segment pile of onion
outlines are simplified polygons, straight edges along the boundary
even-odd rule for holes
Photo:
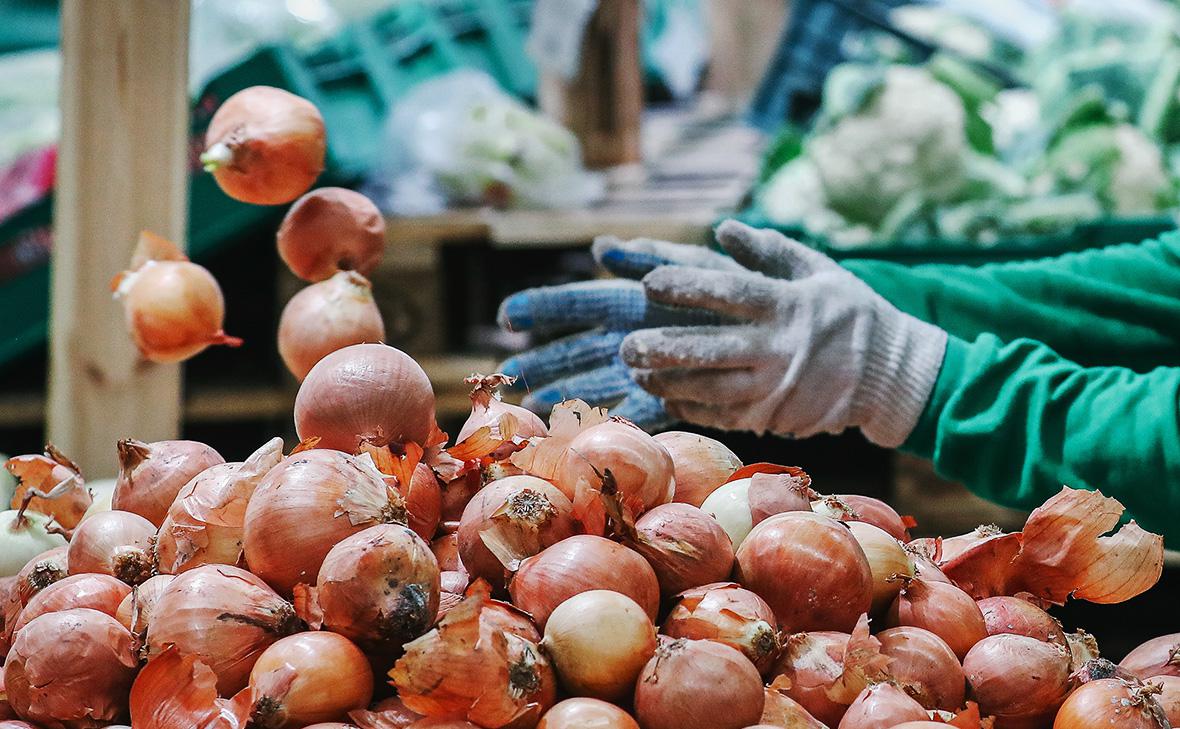
[[[327,354],[350,345],[369,342],[383,342],[385,335],[383,320],[373,297],[369,281],[356,271],[341,271],[330,278],[307,287],[291,298],[283,309],[278,328],[278,350],[287,368],[297,380],[302,381],[314,365]]]
[[[162,523],[178,493],[192,479],[207,469],[225,461],[214,449],[202,443],[184,440],[176,440],[147,443],[125,438],[117,443],[119,472],[111,502],[112,509],[138,514],[158,527]]]
[[[235,93],[222,103],[210,122],[205,139],[206,148],[200,159],[206,171],[212,173],[218,184],[227,195],[239,201],[260,205],[277,205],[295,200],[312,186],[323,169],[326,149],[326,137],[323,119],[316,107],[307,100],[280,89],[266,86],[253,86]]]
[[[766,673],[777,656],[780,646],[776,619],[769,606],[755,594],[734,583],[715,583],[687,590],[678,596],[678,601],[666,618],[661,628],[662,633],[673,638],[714,640],[741,650],[762,673]]]
[[[673,501],[700,507],[703,501],[717,488],[727,481],[742,465],[741,461],[729,448],[719,441],[702,435],[680,431],[667,431],[654,436],[655,440],[668,451],[674,466],[675,491]]]
[[[365,277],[369,276],[381,260],[386,242],[384,218],[378,208],[365,196],[355,191],[337,187],[324,187],[305,194],[288,210],[278,230],[276,240],[279,255],[297,277],[310,282],[324,281],[342,271],[354,271]]]

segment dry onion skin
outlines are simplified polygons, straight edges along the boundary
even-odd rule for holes
[[[530,475],[518,475],[493,481],[476,493],[463,512],[457,533],[458,555],[465,569],[472,577],[485,579],[496,589],[504,587],[506,571],[516,569],[520,562],[573,535],[579,530],[573,515],[573,505],[561,490],[545,480]]]
[[[31,598],[22,611],[19,618],[13,626],[14,635],[30,622],[41,615],[73,608],[85,608],[95,610],[114,617],[123,599],[130,594],[131,588],[123,582],[104,574],[81,574],[68,577],[47,587]]]
[[[316,723],[344,719],[349,712],[365,708],[372,698],[374,679],[367,659],[360,649],[345,637],[331,632],[304,632],[281,639],[263,651],[251,670],[249,687],[250,725],[256,729],[295,729]]]
[[[780,643],[775,616],[768,605],[758,596],[734,583],[716,583],[688,590],[681,594],[661,627],[662,634],[675,638],[715,640],[741,650],[764,675],[769,670],[778,654]]]
[[[1134,649],[1118,664],[1121,668],[1143,680],[1160,676],[1173,676],[1180,677],[1180,632],[1158,637],[1147,641]]]
[[[629,540],[630,546],[647,560],[655,572],[663,596],[670,597],[691,588],[726,580],[733,570],[734,555],[731,541],[719,523],[699,509],[688,504],[671,503],[657,506],[644,513],[635,523],[635,537]]]
[[[338,542],[371,526],[383,523],[407,523],[406,508],[401,496],[386,483],[367,457],[355,457],[335,450],[313,449],[294,454],[269,471],[256,488],[246,509],[244,528],[244,553],[251,570],[283,595],[291,595],[297,583],[314,583],[325,557]]]
[[[872,604],[873,584],[871,569],[861,548],[847,527],[828,517],[806,512],[787,512],[772,516],[755,527],[736,551],[737,581],[764,599],[773,611],[781,628],[794,632],[824,630],[851,631],[861,615],[868,612]]]
[[[369,276],[381,261],[386,241],[384,217],[374,203],[358,192],[338,187],[325,187],[306,193],[288,210],[277,232],[276,242],[279,255],[297,277],[310,282],[324,281],[342,271],[355,271],[363,276]]]
[[[973,699],[978,702],[981,713],[997,717],[999,727],[1028,725],[1037,726],[1047,724],[1064,700],[1070,689],[1070,654],[1066,648],[1025,636],[1003,634],[986,637],[974,646],[962,662]]]
[[[159,599],[174,579],[174,575],[157,575],[149,579],[142,584],[132,589],[130,593],[125,596],[116,609],[115,616],[118,621],[134,634],[138,636],[145,636]]]
[[[1096,729],[1116,726],[1122,729],[1166,729],[1170,723],[1163,708],[1156,697],[1158,687],[1117,679],[1102,679],[1084,684],[1071,693],[1059,710],[1053,723],[1053,729]]]
[[[156,528],[146,519],[136,514],[120,511],[111,511],[94,515],[78,526],[70,540],[67,558],[70,574],[98,573],[110,575],[130,585],[138,585],[153,575],[155,567],[153,553]]]
[[[67,529],[73,529],[82,519],[93,502],[92,492],[86,487],[76,465],[51,445],[47,445],[45,455],[36,454],[13,457],[6,462],[5,467],[18,481],[9,508],[20,509],[29,494],[27,509],[53,518],[56,523]],[[47,496],[52,492],[52,498],[33,495],[29,492],[38,492]]]
[[[319,571],[315,594],[325,628],[340,634],[369,649],[396,650],[403,644],[423,634],[433,623],[439,607],[440,579],[437,563],[427,544],[407,526],[383,524],[370,527],[337,543],[327,554]]]
[[[242,566],[244,522],[248,503],[260,480],[283,459],[283,442],[281,438],[273,438],[243,462],[218,464],[202,471],[180,490],[160,526],[156,543],[156,555],[160,571],[171,574],[177,574],[204,564],[225,564]]]
[[[211,173],[223,191],[235,200],[258,205],[277,205],[295,200],[312,186],[323,169],[326,150],[326,136],[323,118],[312,103],[287,91],[267,86],[253,86],[237,92],[224,101],[211,119],[205,138],[206,148],[200,159],[206,171]]]
[[[515,382],[515,378],[499,374],[487,376],[477,374],[465,380],[473,386],[471,394],[472,410],[455,439],[458,444],[473,436],[482,428],[488,428],[500,432],[503,428],[505,415],[512,419],[512,427],[515,439],[526,440],[530,438],[548,436],[548,429],[543,420],[534,413],[518,405],[503,402],[497,390],[499,386]],[[498,461],[508,458],[518,448],[513,442],[506,442],[487,455]]]
[[[148,644],[154,654],[173,644],[183,653],[194,655],[214,671],[219,694],[228,696],[245,687],[249,673],[257,657],[270,645],[279,639],[303,629],[292,605],[283,599],[255,575],[235,567],[220,565],[208,565],[193,569],[175,578],[157,601],[147,634]]]
[[[582,697],[575,697],[560,702],[547,711],[535,729],[640,729],[634,718],[617,706],[597,699]]]
[[[587,489],[598,489],[602,483],[603,476],[609,471],[624,504],[636,515],[659,504],[670,503],[674,493],[674,465],[668,451],[644,431],[629,423],[617,421],[609,421],[582,430],[569,443],[564,455],[557,466],[553,482],[575,503],[579,502],[578,496]]]
[[[119,472],[111,502],[112,509],[138,514],[159,527],[180,490],[192,479],[207,469],[224,462],[223,458],[212,448],[202,443],[184,440],[172,440],[147,443],[132,439],[123,439],[117,445]]]
[[[129,691],[138,667],[131,634],[112,617],[94,610],[79,608],[48,613],[32,620],[16,634],[4,665],[4,685],[8,701],[19,716],[48,729],[88,729],[105,726],[126,716]]]
[[[319,447],[353,453],[359,451],[362,445],[381,447],[392,444],[414,443],[425,446],[435,427],[434,395],[429,379],[418,363],[400,350],[383,344],[368,343],[352,345],[332,352],[315,364],[299,388],[295,404],[295,423],[300,439],[319,437]]]
[[[232,703],[227,699],[217,698],[217,678],[210,667],[191,654],[183,654],[174,646],[168,646],[159,654],[150,659],[135,679],[130,692],[130,712],[134,729],[177,729],[181,727],[193,727],[199,729],[240,729],[245,723],[248,706],[242,706],[246,701]]]
[[[743,465],[740,459],[724,444],[712,438],[682,431],[667,431],[654,436],[655,440],[667,450],[673,461],[675,484],[673,501],[699,507],[708,495],[728,480],[733,473]]]
[[[741,652],[727,645],[710,641],[677,639],[661,645],[642,671],[636,685],[634,703],[636,717],[643,729],[740,729],[760,722],[765,699],[762,680],[757,670]]]
[[[815,718],[800,704],[783,693],[778,686],[773,684],[765,689],[765,700],[761,723],[755,727],[776,727],[790,729],[828,729],[827,725]]]
[[[557,606],[546,622],[542,646],[552,660],[563,688],[572,696],[595,698],[618,703],[629,696],[634,689],[636,678],[657,649],[656,632],[651,620],[636,602],[621,594],[606,590],[593,590],[574,595]]]
[[[1170,724],[1174,727],[1180,725],[1180,677],[1172,676],[1157,676],[1146,682],[1147,684],[1159,687],[1160,693],[1155,697],[1163,710]]]
[[[278,333],[278,349],[283,362],[294,377],[301,382],[316,363],[328,354],[349,345],[370,342],[383,342],[385,335],[383,320],[372,294],[370,281],[356,271],[340,271],[328,279],[307,287],[293,296],[286,304],[280,318]]]
[[[964,703],[966,680],[959,660],[947,644],[936,635],[921,628],[904,626],[887,629],[878,633],[881,654],[889,658],[887,670],[891,680],[926,709],[952,711],[959,709]]]
[[[508,586],[513,604],[528,613],[542,630],[556,606],[574,595],[591,590],[612,590],[633,599],[653,621],[657,615],[660,597],[658,581],[651,567],[638,553],[608,539],[591,535],[577,535],[561,541],[524,561]]]

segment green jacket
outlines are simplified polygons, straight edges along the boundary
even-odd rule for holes
[[[925,411],[903,449],[932,460],[940,475],[962,482],[985,499],[1029,510],[1058,492],[1063,484],[1099,490],[1120,500],[1140,525],[1165,535],[1166,544],[1180,545],[1180,353],[1180,232],[1171,232],[1154,239],[1036,261],[971,267],[940,265],[907,266],[864,260],[844,264],[902,310],[944,328],[950,335],[945,361]]]

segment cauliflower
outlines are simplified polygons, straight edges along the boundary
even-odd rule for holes
[[[1060,139],[1051,151],[1047,160],[1047,168],[1058,189],[1065,191],[1088,191],[1097,196],[1107,211],[1120,215],[1154,213],[1175,202],[1171,184],[1160,149],[1138,128],[1128,124],[1091,125],[1072,132]]]
[[[875,227],[907,192],[922,191],[929,200],[938,201],[952,198],[963,184],[968,146],[965,129],[966,115],[960,97],[921,68],[905,66],[888,66],[878,87],[866,93],[859,109],[834,121],[806,142],[805,152],[815,166],[831,208],[849,220]]]

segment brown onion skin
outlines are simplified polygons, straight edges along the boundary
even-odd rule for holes
[[[495,389],[501,384],[512,381],[501,375],[494,375],[487,377],[476,375],[467,379],[467,383],[476,384],[471,394],[472,410],[455,439],[455,443],[461,443],[485,426],[498,426],[505,415],[509,415],[515,420],[514,433],[516,438],[521,439],[548,436],[548,428],[542,419],[534,413],[521,406],[501,401]],[[489,454],[492,459],[502,462],[518,449],[514,443],[508,442],[498,447]]]
[[[258,205],[277,205],[295,200],[312,186],[323,169],[326,150],[326,135],[322,115],[309,101],[283,90],[267,86],[254,86],[239,91],[224,101],[213,116],[205,136],[206,152],[202,159],[224,192],[235,200]],[[222,144],[228,153],[228,159],[211,169],[209,156]]]
[[[46,729],[93,729],[126,718],[129,692],[138,666],[132,636],[114,618],[94,610],[79,608],[48,613],[29,622],[15,637],[4,667],[4,683],[8,701],[18,715]]]
[[[922,721],[929,717],[924,708],[900,689],[887,683],[882,683],[865,688],[849,707],[838,725],[838,729],[890,729],[900,723],[908,721]]]
[[[323,616],[324,627],[371,649],[398,649],[403,644],[426,632],[434,621],[439,606],[440,578],[437,563],[427,544],[409,528],[401,525],[383,524],[370,527],[336,544],[325,558],[318,574],[317,597]]]
[[[966,686],[966,680],[960,662],[946,643],[936,635],[921,628],[902,626],[881,631],[877,636],[881,644],[881,653],[891,659],[887,669],[890,675],[910,696],[927,709],[936,709],[946,711],[956,711],[964,705]]]
[[[408,514],[408,526],[423,539],[428,541],[432,539],[438,530],[441,518],[442,504],[441,488],[432,469],[426,463],[419,463],[415,468],[407,488],[398,482],[397,489],[405,501]]]
[[[206,469],[225,462],[223,458],[211,447],[195,441],[177,440],[148,443],[127,439],[118,442],[120,468],[112,498],[112,509],[136,513],[159,527],[180,490],[193,478]]]
[[[559,702],[543,715],[536,729],[640,729],[634,718],[617,706],[601,700],[585,697],[576,697]]]
[[[120,511],[110,511],[95,514],[81,524],[75,531],[69,545],[67,560],[71,575],[90,573],[108,574],[130,585],[140,584],[153,574],[152,546],[156,533],[156,528],[150,521],[136,514]]]
[[[513,604],[531,615],[539,628],[543,629],[550,614],[559,604],[575,594],[596,589],[614,590],[636,601],[654,622],[659,608],[660,595],[657,578],[648,563],[636,552],[604,538],[590,535],[577,535],[568,538],[523,561],[508,587]]]
[[[26,508],[31,511],[53,517],[55,522],[67,529],[75,528],[93,502],[93,496],[77,472],[51,455],[34,454],[13,458],[6,465],[8,471],[19,480],[7,508],[20,509],[29,488],[37,488],[44,493],[64,481],[73,479],[71,487],[64,493],[52,499],[47,499],[35,496],[31,497]],[[46,477],[39,484],[25,469],[41,473],[43,468],[49,469]],[[60,455],[47,447],[47,451],[56,457]]]
[[[283,309],[278,330],[278,350],[283,361],[293,376],[301,382],[316,363],[329,353],[353,344],[384,341],[385,331],[381,314],[373,297],[369,281],[355,271],[341,271],[330,278],[307,287],[293,296]]]
[[[270,646],[259,656],[252,669],[250,683],[255,698],[251,724],[258,729],[294,729],[312,723],[346,718],[349,711],[365,709],[373,696],[374,678],[367,659],[360,649],[345,637],[325,630],[295,634],[281,639]],[[287,667],[294,668],[294,679],[286,693],[272,696],[265,693],[263,678],[268,674],[282,674]]]
[[[291,595],[296,584],[314,582],[325,557],[336,543],[382,521],[404,518],[404,514],[393,514],[386,486],[375,469],[365,469],[359,460],[342,452],[324,449],[313,449],[292,455],[268,472],[256,489],[247,506],[244,525],[244,553],[251,570],[283,595]],[[355,518],[342,510],[341,502],[349,493],[374,502],[374,511],[357,512]]]
[[[467,573],[459,555],[458,538],[457,530],[436,537],[431,543],[431,549],[437,559],[440,570],[445,571],[457,571]]]
[[[680,431],[667,431],[654,436],[655,441],[666,448],[673,461],[675,484],[673,502],[686,503],[699,508],[704,499],[729,478],[742,464],[741,460],[727,447],[719,441],[702,435]]]
[[[774,612],[781,628],[794,632],[829,630],[850,632],[861,615],[870,610],[873,592],[873,582],[870,567],[859,545],[848,529],[833,519],[808,512],[787,512],[772,516],[755,526],[736,551],[737,581],[763,598]]]
[[[429,379],[418,363],[401,351],[383,344],[368,343],[352,345],[332,352],[316,363],[299,388],[295,404],[295,423],[300,439],[320,437],[319,447],[354,453],[365,443],[378,447],[396,443],[414,442],[420,445],[427,442],[435,426],[434,397]]]
[[[181,652],[195,655],[215,672],[219,695],[230,696],[245,687],[251,668],[263,650],[277,640],[302,628],[292,605],[284,600],[255,575],[235,567],[220,565],[206,565],[177,576],[157,600],[153,617],[148,627],[147,641],[154,655],[171,643]]]
[[[753,665],[741,652],[729,646],[711,641],[676,640],[661,647],[644,668],[636,684],[634,704],[636,717],[643,729],[739,729],[760,722],[765,698],[761,677]]]
[[[1048,722],[1065,699],[1070,687],[1070,658],[1068,649],[1025,636],[1002,634],[986,637],[974,646],[964,659],[963,666],[972,697],[979,705],[981,714],[996,716],[998,729],[1008,726],[1039,726]]]
[[[1180,676],[1155,676],[1145,683],[1160,686],[1161,692],[1156,698],[1173,727],[1180,726]]]
[[[799,704],[816,719],[832,727],[837,725],[848,707],[829,698],[828,688],[841,677],[844,667],[842,662],[851,636],[846,633],[827,631],[796,633],[786,640],[781,654],[773,670],[774,675],[786,677],[790,685],[781,692]]]
[[[510,541],[517,559],[528,558],[578,532],[578,525],[573,516],[573,505],[561,490],[545,480],[532,476],[524,475],[509,477],[492,482],[476,493],[463,512],[457,533],[459,557],[471,578],[483,578],[497,590],[505,586],[506,567],[487,546],[481,533],[493,529]],[[493,515],[502,511],[503,515],[493,520]]]
[[[1089,682],[1072,691],[1060,708],[1053,723],[1053,729],[1096,729],[1116,726],[1122,729],[1159,729],[1167,725],[1161,720],[1164,710],[1146,687],[1118,679],[1103,679]]]
[[[175,363],[189,359],[213,344],[228,343],[223,328],[225,312],[224,298],[219,284],[207,269],[189,261],[160,260],[150,262],[131,274],[122,293],[126,326],[141,355],[147,360],[158,363]]]
[[[803,706],[783,693],[778,688],[768,686],[765,690],[765,702],[761,722],[757,727],[774,727],[792,729],[828,729],[827,725],[821,722],[810,714]]]
[[[47,587],[29,600],[14,626],[14,634],[34,619],[45,614],[73,608],[89,608],[114,617],[123,598],[131,593],[131,588],[113,577],[102,574],[81,574],[68,577]]]
[[[1119,663],[1120,667],[1144,680],[1158,676],[1180,676],[1180,632],[1159,637],[1149,640],[1135,648]]]
[[[149,579],[129,593],[120,603],[114,615],[124,627],[137,634],[144,635],[150,622],[159,599],[174,579],[174,575],[157,575]]]
[[[341,271],[355,271],[368,278],[382,258],[386,242],[384,217],[373,202],[359,192],[337,187],[325,187],[306,193],[289,209],[278,230],[276,240],[279,255],[297,277],[310,282],[324,281]]]
[[[987,627],[979,606],[963,591],[951,584],[927,581],[920,577],[908,581],[891,607],[886,622],[891,627],[907,625],[927,629],[942,638],[961,660],[974,645],[988,636]]]
[[[983,615],[988,635],[1008,633],[1023,635],[1056,644],[1066,646],[1066,637],[1059,623],[1045,611],[1022,598],[1007,596],[997,596],[976,601]]]
[[[671,502],[674,492],[674,465],[668,451],[644,431],[635,426],[624,422],[608,421],[582,430],[570,442],[556,469],[554,482],[572,501],[576,501],[579,481],[598,489],[601,482],[599,475],[609,468],[625,504],[637,515],[655,506]]]
[[[742,651],[764,675],[772,666],[780,647],[775,616],[768,605],[754,593],[733,583],[715,583],[688,590],[678,596],[678,601],[666,617],[661,629],[662,633],[672,638],[705,639],[723,643]]]
[[[686,504],[673,503],[656,506],[645,513],[634,523],[638,536],[631,547],[646,558],[655,572],[663,595],[669,597],[688,589],[725,580],[733,572],[734,556],[732,544],[727,534],[717,521],[696,507]]]

